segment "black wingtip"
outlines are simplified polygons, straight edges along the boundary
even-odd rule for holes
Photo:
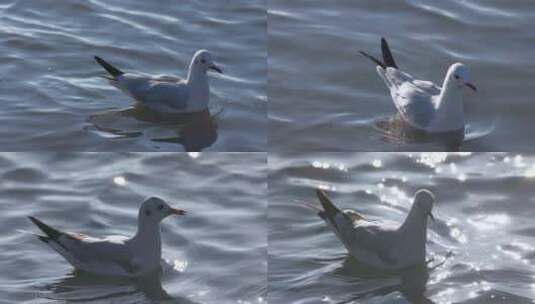
[[[100,65],[109,73],[114,77],[120,76],[120,75],[124,74],[122,71],[116,68],[98,56],[94,56],[95,61]]]
[[[331,201],[327,196],[324,191],[320,189],[316,189],[316,193],[324,210],[326,215],[330,218],[332,218],[341,212]]]
[[[39,237],[39,239],[47,243],[49,239],[56,240],[62,235],[62,233],[55,229],[43,223],[43,222],[32,216],[28,216],[29,219],[40,229],[48,236],[46,237]]]
[[[41,241],[45,243],[49,243],[50,239],[50,238],[43,236],[37,236],[37,238]]]
[[[381,39],[381,47],[383,58],[384,64],[388,67],[398,68],[394,60],[393,56],[391,52],[388,44],[385,38],[383,36]]]
[[[360,54],[374,62],[376,64],[382,67],[382,68],[386,68],[386,65],[378,59],[364,52],[359,50],[359,52]]]

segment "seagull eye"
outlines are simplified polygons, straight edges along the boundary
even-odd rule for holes
[[[205,59],[201,59],[200,61],[203,65],[204,64],[206,63]]]
[[[460,77],[458,75],[454,75],[455,79],[459,79]]]
[[[160,210],[161,210],[165,207],[163,205],[159,205],[158,208]]]
[[[149,216],[151,215],[151,212],[148,210],[146,210],[145,213],[148,217]]]

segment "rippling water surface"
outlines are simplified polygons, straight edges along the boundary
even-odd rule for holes
[[[279,154],[269,156],[269,273],[270,303],[531,303],[535,296],[535,233],[534,216],[535,156],[510,154],[380,153],[331,153]],[[433,191],[437,199],[433,212],[437,221],[428,223],[427,254],[432,261],[428,270],[418,269],[396,275],[385,275],[376,271],[364,270],[353,260],[348,258],[344,247],[316,214],[299,203],[305,201],[319,205],[314,193],[315,187],[324,188],[341,208],[361,211],[371,219],[398,225],[405,218],[410,206],[410,198],[417,189],[425,187]]]
[[[466,135],[469,140],[461,146],[461,150],[474,151],[501,151],[534,150],[528,130],[533,129],[534,95],[531,89],[534,77],[535,64],[533,49],[535,18],[535,2],[526,0],[507,2],[494,0],[456,1],[427,1],[423,0],[379,1],[370,0],[300,1],[275,0],[270,2],[269,19],[269,75],[270,121],[270,143],[285,151],[305,150],[314,151],[384,151],[400,150],[417,151],[445,150],[443,146],[429,143],[404,145],[385,140],[374,127],[375,123],[393,114],[395,109],[383,82],[377,74],[373,63],[359,54],[358,49],[380,55],[380,37],[387,37],[398,65],[418,78],[442,83],[448,66],[455,62],[463,62],[469,67],[472,79],[480,91],[475,94],[466,91],[465,102],[468,119]]]
[[[266,159],[264,153],[238,154],[194,153],[111,154],[107,153],[89,154],[0,154],[0,239],[0,303],[158,303],[168,294],[170,298],[168,303],[265,303],[267,262],[266,257]],[[112,234],[130,235],[136,232],[138,206],[147,196],[158,196],[188,211],[187,215],[180,218],[167,218],[162,224],[163,255],[168,264],[161,277],[147,278],[140,281],[120,281],[71,272],[72,268],[59,255],[28,233],[38,231],[26,217],[32,214],[56,228],[102,236]]]
[[[160,140],[181,137],[175,127],[163,124],[145,124],[132,117],[104,116],[111,118],[102,124],[88,119],[94,114],[130,106],[132,102],[130,98],[109,85],[99,76],[105,73],[93,60],[93,55],[99,55],[125,71],[139,71],[156,74],[172,74],[184,77],[191,57],[197,49],[205,48],[213,52],[214,60],[225,69],[225,74],[210,75],[211,89],[210,113],[222,112],[217,118],[217,140],[213,143],[206,139],[205,149],[216,151],[265,151],[267,122],[266,71],[266,0],[208,1],[133,1],[111,0],[66,1],[38,0],[20,1],[12,0],[0,2],[0,72],[1,76],[0,117],[0,144],[4,151],[41,149],[79,151],[180,151],[184,149],[179,140]],[[208,136],[203,133],[196,136]]]

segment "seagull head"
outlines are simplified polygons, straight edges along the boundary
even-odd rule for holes
[[[180,209],[171,207],[163,200],[159,198],[155,197],[150,197],[143,202],[140,208],[139,213],[139,218],[144,220],[158,223],[164,219],[168,216],[173,215],[184,215],[187,211]]]
[[[192,67],[193,68],[203,72],[207,72],[208,70],[212,70],[217,72],[219,73],[223,73],[222,69],[215,64],[212,59],[212,56],[210,52],[206,50],[199,50],[194,54],[191,65]]]
[[[414,199],[414,203],[417,208],[426,216],[429,216],[434,221],[434,217],[432,213],[433,206],[435,201],[435,197],[432,192],[426,189],[419,189],[415,194]]]
[[[449,68],[449,72],[448,74],[451,79],[461,88],[466,86],[467,87],[471,89],[476,93],[477,89],[470,81],[470,79],[468,69],[464,64],[460,63],[455,63]]]

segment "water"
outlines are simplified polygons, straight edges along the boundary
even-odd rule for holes
[[[158,303],[165,298],[171,303],[265,303],[267,263],[266,214],[266,157],[264,153],[224,154],[204,152],[200,154],[172,153],[118,154],[102,153],[81,154],[71,153],[48,154],[0,153],[0,228],[3,232],[0,237],[0,303]],[[59,255],[28,233],[39,231],[25,216],[33,215],[58,228],[102,236],[110,234],[129,235],[135,233],[138,208],[143,199],[149,196],[158,196],[187,211],[188,215],[178,218],[167,218],[162,224],[163,256],[168,262],[161,277],[148,277],[138,281],[109,279],[72,272],[72,268]]]
[[[209,151],[265,151],[267,127],[266,0],[212,1],[197,0],[176,2],[130,1],[113,0],[65,1],[31,0],[27,1],[1,1],[0,6],[0,52],[1,93],[0,102],[0,144],[2,151],[53,150],[82,151],[181,151],[185,150],[180,140],[162,141],[162,138],[178,138],[182,136],[175,126],[155,123],[146,124],[130,116],[119,117],[107,114],[108,120],[91,121],[89,117],[106,111],[128,108],[133,101],[99,77],[105,73],[93,60],[93,55],[99,55],[126,71],[139,71],[157,74],[170,74],[184,77],[191,57],[197,49],[205,48],[213,52],[214,60],[225,70],[225,74],[210,73],[211,95],[210,111],[212,115],[222,111],[208,136],[203,132],[194,137],[207,137],[195,150],[202,148]],[[217,130],[217,140],[210,139]]]
[[[534,149],[528,130],[534,127],[532,116],[534,109],[532,83],[534,66],[532,42],[535,36],[532,29],[535,25],[533,2],[527,0],[508,2],[494,0],[456,1],[435,1],[415,0],[393,1],[353,0],[317,1],[291,1],[275,0],[270,2],[269,14],[269,53],[270,145],[276,146],[278,151],[395,151],[399,150],[420,151],[444,150],[444,146],[433,144],[397,144],[384,139],[373,125],[396,112],[384,83],[377,74],[373,63],[359,54],[357,50],[364,50],[376,55],[380,55],[380,37],[385,36],[389,42],[398,65],[420,79],[427,79],[442,84],[448,65],[461,60],[469,67],[472,79],[480,91],[475,94],[466,91],[465,102],[468,117],[467,136],[469,140],[460,147],[463,151],[524,151]]]
[[[279,153],[269,155],[269,299],[271,303],[531,303],[535,297],[535,232],[533,203],[535,178],[535,155],[505,154],[385,153]],[[299,203],[304,201],[319,205],[314,193],[316,186],[327,190],[332,200],[344,209],[356,209],[371,219],[396,225],[404,219],[410,207],[410,197],[418,188],[425,187],[433,191],[437,199],[433,212],[437,221],[428,223],[427,256],[432,260],[429,269],[413,269],[399,275],[390,275],[366,269],[348,257],[345,248],[317,215]]]

